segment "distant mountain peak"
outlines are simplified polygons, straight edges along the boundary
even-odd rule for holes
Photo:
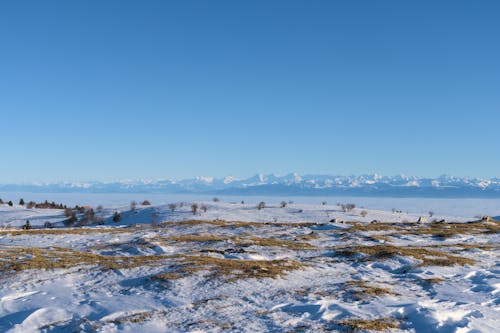
[[[384,176],[377,174],[343,176],[339,175],[301,175],[295,172],[283,175],[271,174],[259,174],[246,178],[237,178],[233,176],[218,178],[207,176],[201,176],[189,179],[177,180],[162,179],[158,180],[127,180],[112,182],[73,182],[18,184],[10,184],[0,185],[0,191],[67,192],[104,192],[187,193],[246,194],[271,195],[356,195],[379,196],[405,196],[472,197],[500,197],[500,179],[463,178],[444,175],[434,178],[419,177],[406,175]]]

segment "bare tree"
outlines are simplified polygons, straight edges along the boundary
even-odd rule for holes
[[[432,218],[433,217],[435,213],[432,211],[429,211],[428,213],[430,218],[431,217]]]
[[[346,203],[348,204],[341,204],[339,205],[341,208],[343,212],[351,212],[356,206],[357,205],[350,203]]]
[[[265,202],[261,201],[257,206],[258,210],[264,209],[265,207]]]
[[[175,203],[170,203],[169,205],[168,203],[168,208],[173,212],[176,210],[177,206]]]
[[[203,205],[199,208],[202,210],[200,211],[207,212],[208,208],[206,205]]]
[[[133,213],[135,211],[137,206],[137,202],[136,201],[132,201],[130,204],[130,209]]]
[[[103,206],[102,205],[98,205],[96,208],[97,213],[98,212],[102,212],[103,210]]]
[[[71,217],[73,213],[72,209],[68,208],[67,207],[64,211],[64,215],[67,217]]]
[[[85,215],[87,219],[91,222],[93,221],[95,217],[95,213],[93,209],[91,208],[85,212]]]
[[[191,210],[194,216],[195,214],[196,216],[196,214],[198,210],[198,204],[194,203],[191,206]]]
[[[280,203],[280,207],[283,208],[285,208],[287,206],[287,202],[283,201]]]
[[[360,214],[363,218],[367,216],[368,214],[369,213],[365,210],[362,210],[360,213]]]
[[[219,202],[220,201],[218,197],[215,197],[211,200],[214,202]]]

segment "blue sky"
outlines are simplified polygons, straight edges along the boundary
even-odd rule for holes
[[[460,176],[499,177],[500,153],[500,1],[115,1],[1,1],[0,10],[0,182],[83,180],[111,180],[127,178],[183,178],[201,175],[225,175],[248,176],[258,172],[352,174],[376,172],[388,175],[401,173],[431,177],[445,173]]]

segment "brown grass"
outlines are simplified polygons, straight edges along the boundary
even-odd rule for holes
[[[376,234],[368,236],[368,240],[382,242],[390,242],[393,240],[390,235],[385,235]]]
[[[310,233],[312,234],[299,235],[295,236],[295,240],[314,240],[319,238],[319,234],[315,233]]]
[[[369,297],[376,297],[384,295],[396,295],[398,294],[389,289],[372,285],[374,284],[368,284],[368,281],[360,280],[353,280],[345,282],[348,287],[354,288],[354,292],[353,292],[355,296],[361,299]]]
[[[305,250],[316,249],[316,247],[308,243],[281,239],[277,238],[266,238],[250,237],[245,239],[241,239],[239,245],[243,245],[247,244],[266,247],[282,247],[294,250]]]
[[[289,260],[272,260],[268,261],[252,260],[241,260],[221,258],[216,258],[208,256],[183,256],[177,269],[173,271],[159,274],[152,278],[162,280],[173,280],[181,278],[202,270],[208,270],[212,278],[223,278],[228,281],[234,281],[239,279],[260,278],[274,278],[283,275],[288,272],[294,270],[301,269],[305,266],[297,261]]]
[[[128,315],[125,315],[111,320],[107,320],[106,322],[110,322],[119,325],[119,324],[132,323],[141,323],[152,318],[152,316],[157,312],[153,311],[146,311],[142,312],[139,312]]]
[[[441,278],[435,277],[433,278],[426,278],[418,279],[417,282],[420,282],[424,284],[425,285],[432,285],[440,283],[445,282],[445,280]]]
[[[79,234],[84,235],[98,233],[130,233],[135,231],[129,228],[72,228],[70,229],[64,228],[56,229],[41,229],[19,230],[0,230],[0,234],[7,234],[12,236],[31,235],[50,235],[73,234]]]
[[[211,234],[203,235],[197,235],[189,234],[187,235],[183,235],[164,237],[162,238],[163,240],[179,242],[208,242],[227,241],[233,239],[235,239],[235,237],[230,237]]]
[[[379,318],[377,319],[348,319],[337,323],[338,325],[353,331],[366,330],[378,331],[382,331],[387,330],[393,328],[399,328],[401,323],[397,320],[392,318]]]
[[[187,221],[175,222],[169,221],[160,223],[158,226],[193,226],[206,224],[219,227],[264,227],[268,226],[281,227],[308,227],[321,225],[320,223],[308,222],[257,222],[237,221],[215,220],[185,220]]]
[[[368,255],[362,258],[362,260],[382,260],[396,256],[405,256],[412,257],[423,262],[418,266],[447,266],[472,264],[475,262],[473,259],[462,257],[452,255],[448,253],[424,247],[401,247],[389,245],[374,245],[372,246],[363,246],[341,247],[336,249],[338,254],[341,255],[352,258],[361,253]]]
[[[194,235],[190,234],[188,235],[184,235],[164,237],[159,237],[155,239],[158,241],[193,242],[206,242],[229,241],[239,246],[248,246],[281,247],[296,250],[305,250],[316,249],[316,247],[308,243],[290,240],[286,240],[278,238],[268,238],[252,237],[248,235],[226,236],[210,234],[204,235]]]
[[[32,269],[39,269],[48,270],[62,268],[69,268],[82,265],[97,265],[104,269],[125,269],[148,265],[160,265],[167,259],[173,258],[170,256],[155,255],[147,256],[110,256],[80,251],[59,247],[44,248],[30,247],[9,247],[0,249],[0,273],[17,272]]]
[[[341,229],[333,231],[333,233],[341,234],[347,232],[351,233],[366,232],[379,232],[383,231],[391,233],[384,234],[387,236],[411,234],[416,235],[430,235],[443,238],[448,238],[458,234],[468,235],[487,234],[494,234],[500,232],[500,221],[491,221],[489,222],[479,222],[457,223],[453,222],[445,223],[430,223],[426,224],[408,223],[386,223],[382,222],[374,223],[347,222],[351,227],[347,229]]]

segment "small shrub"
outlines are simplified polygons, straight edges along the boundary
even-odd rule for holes
[[[206,205],[202,205],[200,208],[203,212],[207,212],[208,208]]]
[[[191,210],[194,216],[195,214],[196,216],[196,214],[198,210],[198,204],[194,203],[191,206]]]
[[[264,209],[265,207],[265,202],[261,201],[257,206],[258,210]]]
[[[368,213],[366,210],[364,210],[360,212],[360,214],[362,217],[366,217]]]
[[[280,207],[283,208],[285,208],[287,206],[287,202],[283,201],[280,203]]]
[[[130,204],[130,209],[133,213],[135,211],[137,206],[137,202],[136,201],[132,201]]]
[[[221,200],[219,198],[215,197],[211,200],[213,200],[213,202],[218,202]]]
[[[90,221],[94,221],[95,215],[95,213],[93,209],[92,208],[88,210],[85,213],[86,218]]]
[[[150,201],[146,200],[145,199],[142,203],[143,206],[147,206],[151,205]]]
[[[115,211],[115,212],[112,219],[114,223],[115,222],[119,222],[121,220],[121,216],[119,212],[117,211]]]
[[[177,206],[176,204],[172,203],[167,205],[169,206],[167,207],[172,211],[170,212],[174,212],[176,210]]]

